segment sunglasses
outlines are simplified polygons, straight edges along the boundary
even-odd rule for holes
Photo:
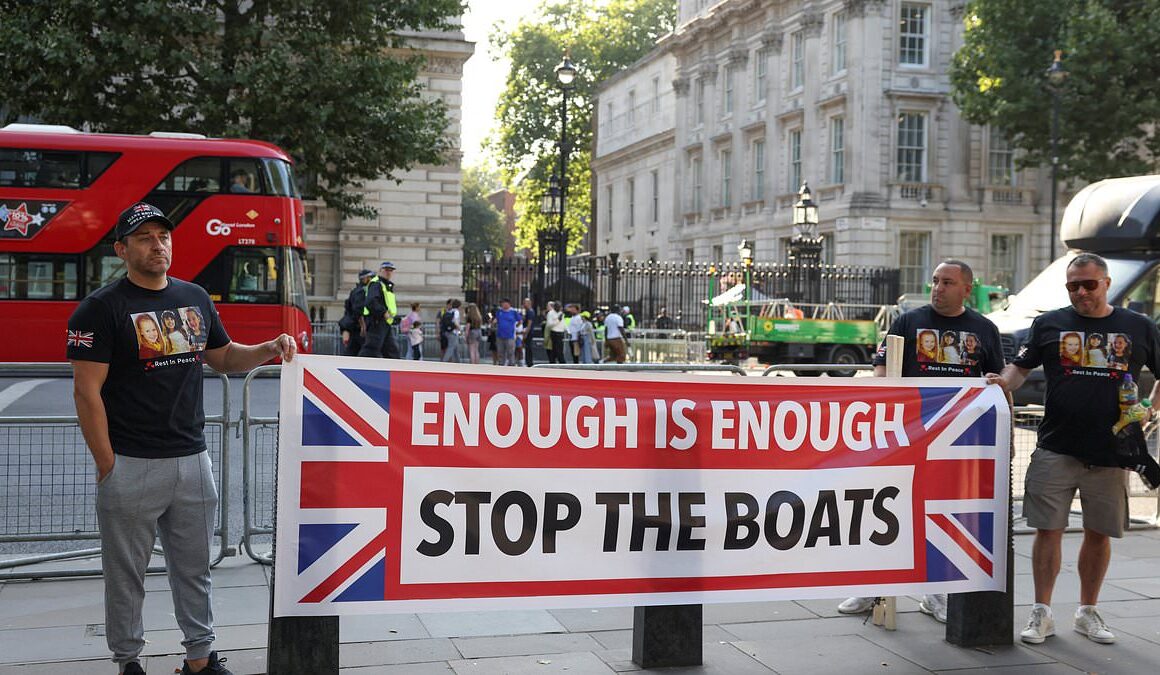
[[[1099,286],[1102,280],[1092,279],[1087,279],[1085,280],[1065,282],[1065,286],[1068,292],[1074,293],[1082,287],[1085,290],[1090,292],[1096,290]]]

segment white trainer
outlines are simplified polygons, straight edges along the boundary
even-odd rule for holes
[[[1053,617],[1050,615],[1049,610],[1043,607],[1033,607],[1031,614],[1026,627],[1020,634],[1022,641],[1027,643],[1036,644],[1042,643],[1046,638],[1055,635],[1055,629]]]
[[[1074,622],[1074,630],[1084,635],[1089,639],[1100,644],[1111,644],[1115,642],[1115,636],[1109,629],[1095,607],[1087,607],[1077,610]]]
[[[876,597],[851,597],[840,603],[837,609],[840,613],[847,614],[860,614],[868,611],[875,605]]]
[[[922,613],[929,615],[939,622],[945,624],[947,621],[947,602],[945,594],[930,594],[924,596],[922,600],[919,604],[919,608]]]

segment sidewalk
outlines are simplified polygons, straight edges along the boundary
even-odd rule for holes
[[[899,598],[898,631],[888,632],[858,617],[838,615],[836,599],[704,606],[704,667],[668,669],[661,672],[743,675],[753,673],[982,673],[1155,673],[1160,659],[1160,530],[1137,530],[1114,542],[1112,560],[1101,598],[1101,611],[1118,638],[1116,645],[1096,645],[1070,629],[1078,598],[1076,554],[1082,535],[1065,535],[1062,571],[1055,592],[1056,636],[1037,646],[1021,644],[987,649],[962,649],[944,642],[944,627],[918,612],[915,598]],[[571,675],[638,671],[631,661],[632,608],[393,615],[344,618],[341,623],[343,673],[419,675],[449,673],[478,675],[567,673]],[[108,659],[103,634],[102,580],[84,579],[0,582],[0,675],[52,675],[116,672]],[[264,673],[270,570],[241,556],[227,559],[214,570],[217,648],[237,675]],[[152,674],[172,673],[180,664],[180,634],[174,621],[165,577],[150,576],[144,615],[148,641],[142,665]],[[1023,627],[1032,598],[1029,535],[1016,536],[1016,632]]]

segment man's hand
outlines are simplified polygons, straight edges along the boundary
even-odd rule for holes
[[[1007,383],[1000,373],[987,373],[983,376],[988,384],[996,384],[1002,387],[1004,391],[1007,391]]]
[[[292,361],[297,352],[297,348],[296,341],[289,335],[283,333],[273,340],[267,343],[270,350],[285,362]]]
[[[350,331],[343,330],[341,333],[341,338],[343,346],[348,346],[350,342],[351,336]]]
[[[100,482],[106,478],[112,470],[115,464],[115,455],[113,455],[108,462],[97,462],[97,468],[98,472],[97,481]]]

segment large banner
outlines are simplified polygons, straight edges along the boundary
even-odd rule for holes
[[[457,366],[409,361],[302,356],[282,368],[275,585],[275,615],[333,615],[463,609],[640,605],[1002,590],[1005,582],[1010,411],[1000,390],[977,379],[771,378]]]

